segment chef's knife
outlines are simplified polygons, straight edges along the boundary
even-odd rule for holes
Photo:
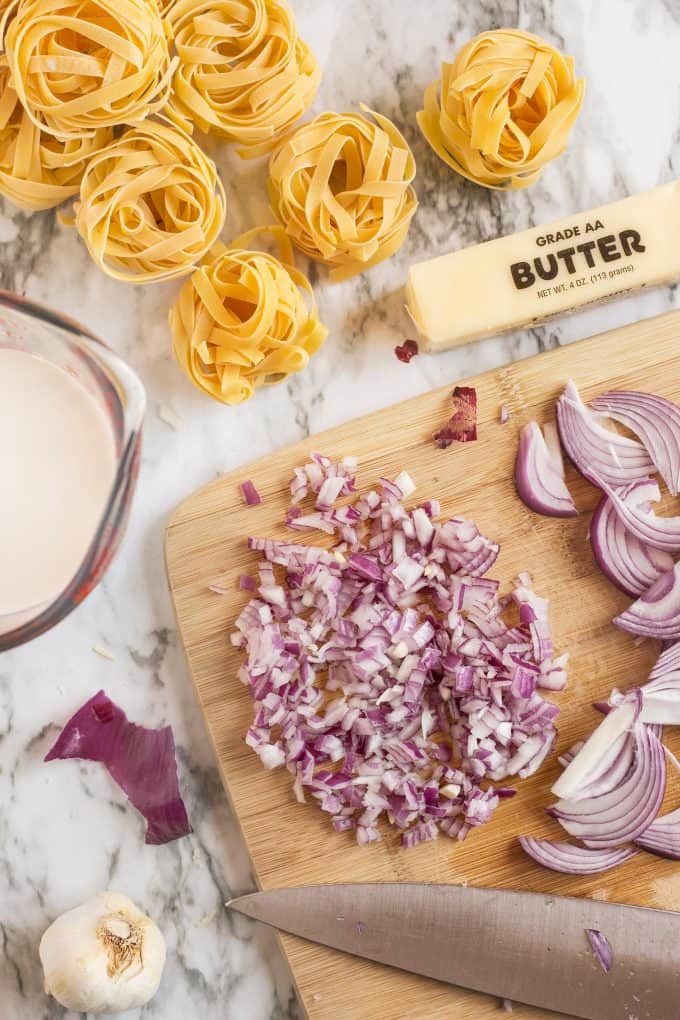
[[[229,902],[229,908],[314,942],[415,973],[505,998],[592,1020],[677,1020],[680,1016],[680,913],[606,902],[531,893],[451,885],[387,884],[320,885],[267,891],[242,896]],[[606,937],[614,957],[609,972],[604,969],[586,934],[591,929]]]

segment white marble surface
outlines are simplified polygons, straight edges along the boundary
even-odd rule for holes
[[[465,4],[444,0],[295,0],[300,27],[320,59],[325,74],[315,109],[355,109],[360,100],[393,118],[412,142],[418,165],[417,188],[421,204],[404,248],[391,261],[344,285],[331,285],[313,269],[321,314],[332,330],[325,347],[304,374],[234,410],[217,406],[191,388],[171,360],[166,315],[177,286],[128,287],[111,281],[92,265],[77,237],[48,214],[29,217],[4,206],[0,222],[0,283],[77,316],[129,359],[148,387],[149,405],[142,470],[129,534],[104,583],[77,612],[44,638],[0,657],[0,1016],[5,1020],[54,1020],[68,1015],[42,993],[37,951],[40,934],[55,915],[106,886],[128,893],[155,917],[168,939],[169,958],[161,989],[151,1005],[136,1015],[155,1020],[262,1020],[299,1015],[285,967],[270,936],[224,913],[222,901],[251,887],[247,856],[222,792],[178,643],[166,583],[162,552],[164,524],[181,498],[220,472],[341,421],[477,371],[677,306],[678,294],[672,286],[582,313],[565,321],[401,365],[391,350],[409,331],[399,291],[411,260],[576,212],[680,176],[679,0],[493,0]],[[567,152],[530,191],[499,195],[458,180],[426,147],[414,123],[423,88],[438,72],[438,64],[480,29],[512,25],[538,32],[572,54],[587,80],[586,103]],[[132,718],[150,725],[172,722],[179,746],[181,778],[195,834],[162,848],[144,846],[142,822],[99,767],[74,763],[41,764],[58,725],[100,686],[121,702]],[[227,148],[215,150],[229,194],[228,236],[265,220],[264,165],[241,164]],[[175,433],[156,415],[160,403],[170,406],[184,421]],[[115,661],[105,661],[91,649],[98,641],[113,650]]]

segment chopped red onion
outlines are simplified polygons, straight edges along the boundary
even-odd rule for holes
[[[510,412],[508,407],[505,403],[500,406],[499,411],[499,420],[500,424],[506,424],[509,420],[510,416]]]
[[[130,722],[122,710],[101,690],[85,703],[67,723],[44,760],[48,761],[74,758],[99,762],[103,764],[137,810],[146,817],[147,825],[145,843],[150,844],[163,844],[192,832],[179,789],[174,741],[171,726],[154,730]]]
[[[463,443],[477,440],[477,395],[474,387],[462,387],[456,386],[453,391],[452,396],[454,411],[445,426],[433,435],[435,443],[441,450],[449,447],[454,441]]]
[[[587,875],[604,872],[634,857],[637,851],[629,849],[589,849],[563,842],[554,842],[521,835],[519,841],[524,851],[538,863],[554,871],[569,874]]]
[[[680,636],[680,563],[676,563],[672,569],[663,574],[626,611],[614,618],[614,624],[631,633],[666,640],[677,640]]]
[[[208,590],[216,594],[223,595],[229,594],[229,589],[221,585],[213,584],[208,585]]]
[[[408,364],[419,352],[418,343],[412,339],[408,339],[401,345],[395,345],[394,352],[398,360]]]
[[[257,581],[252,577],[242,573],[239,578],[239,589],[243,591],[254,592],[257,590]],[[216,590],[216,586],[212,586],[212,591]]]
[[[641,595],[664,573],[673,567],[673,560],[669,553],[646,544],[631,534],[617,512],[611,499],[605,495],[592,516],[589,535],[594,556],[601,570],[613,584],[631,596]],[[619,498],[629,506],[639,506],[658,490],[653,482],[642,481],[633,483],[618,491]]]
[[[655,466],[673,495],[677,495],[680,490],[680,408],[674,403],[660,396],[635,391],[612,391],[604,394],[592,401],[592,408],[610,418],[618,421],[636,434],[642,442]]]
[[[241,489],[244,500],[247,505],[250,506],[260,505],[262,500],[252,480],[249,479],[241,483]]]
[[[586,934],[592,949],[603,971],[607,973],[611,970],[613,959],[613,955],[611,946],[608,940],[599,930],[593,929],[585,929]]]
[[[556,517],[569,517],[578,515],[578,511],[564,481],[564,471],[561,455],[557,461],[551,454],[538,424],[533,420],[521,429],[515,468],[515,482],[519,496],[526,506],[538,513]]]
[[[295,506],[311,493],[317,494],[316,510],[326,511],[330,510],[338,498],[349,495],[355,491],[356,482],[355,475],[357,460],[353,457],[346,457],[336,462],[316,452],[309,463],[295,469],[290,488],[292,501]]]
[[[541,697],[540,688],[561,689],[566,679],[565,657],[554,658],[547,617],[547,604],[522,583],[508,596],[500,596],[498,582],[482,576],[495,561],[499,547],[460,517],[438,523],[436,500],[408,510],[401,501],[414,490],[412,479],[403,471],[395,480],[381,479],[381,492],[366,492],[342,510],[354,512],[349,533],[348,517],[338,521],[333,510],[316,512],[322,524],[330,524],[339,543],[332,549],[251,537],[249,547],[261,554],[258,592],[238,617],[232,641],[247,653],[239,677],[249,686],[256,707],[246,741],[267,768],[288,767],[297,800],[316,799],[338,832],[354,830],[361,846],[380,840],[379,821],[384,818],[402,832],[402,844],[409,848],[443,833],[459,840],[488,820],[502,798],[512,796],[512,789],[491,786],[511,775],[531,776],[555,745],[557,707]],[[298,481],[293,497],[303,489],[319,493],[325,479],[340,476],[331,463],[312,462],[322,470]],[[520,623],[512,627],[502,617],[511,600],[519,605]],[[288,520],[295,529],[303,514]]]
[[[577,386],[570,380],[557,401],[557,421],[561,441],[567,454],[581,474],[598,487],[624,485],[652,472],[654,465],[642,445],[607,428],[600,423],[600,416],[591,411],[582,401]]]

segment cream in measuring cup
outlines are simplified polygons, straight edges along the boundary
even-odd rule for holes
[[[68,585],[82,563],[103,516],[113,488],[117,467],[116,445],[110,420],[85,387],[66,371],[36,355],[19,350],[0,348],[0,616],[15,614],[50,603]]]

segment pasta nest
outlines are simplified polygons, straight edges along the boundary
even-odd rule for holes
[[[274,0],[176,0],[167,14],[179,60],[174,76],[170,110],[185,129],[190,130],[193,122],[202,130],[242,144],[239,154],[247,159],[269,152],[276,142],[302,115],[313,101],[322,75],[315,58],[305,43],[298,37],[295,19],[287,4]]]
[[[107,128],[98,129],[92,136],[61,140],[43,132],[32,122],[21,105],[11,81],[9,67],[0,61],[0,193],[24,209],[34,211],[51,208],[78,193],[80,183],[87,161],[100,149],[111,141],[114,130]]]
[[[169,92],[173,67],[160,9],[149,0],[22,0],[6,28],[5,45],[15,87],[21,101],[36,125],[59,137],[77,137],[103,127],[138,122],[165,105]]]
[[[332,267],[331,279],[345,279],[389,257],[397,251],[405,239],[411,219],[417,207],[417,200],[411,183],[415,175],[415,161],[407,143],[396,127],[386,118],[361,107],[375,119],[358,114],[325,113],[302,125],[282,141],[270,158],[268,189],[273,210],[293,242],[306,254]]]
[[[524,188],[536,181],[547,164],[564,150],[581,107],[584,93],[584,81],[575,79],[573,59],[564,55],[536,35],[520,31],[502,29],[479,34],[460,50],[452,64],[443,63],[441,80],[427,87],[424,98],[424,109],[416,116],[423,135],[442,160],[467,179],[490,188]]]
[[[228,247],[218,245],[213,258],[195,271],[185,283],[169,317],[175,356],[182,369],[197,387],[218,401],[234,405],[249,399],[258,387],[277,383],[304,368],[325,339],[328,330],[319,322],[312,290],[307,278],[291,264],[293,255],[290,243],[280,227],[265,227],[248,232]],[[246,248],[254,236],[263,232],[272,232],[278,242],[281,259],[267,253]]]
[[[80,187],[80,198],[75,207],[74,223],[96,263],[113,278],[134,283],[143,283],[185,275],[200,262],[215,242],[223,225],[225,213],[225,193],[214,164],[188,136],[174,127],[156,122],[147,122],[130,128],[118,139],[97,153],[87,165]]]

